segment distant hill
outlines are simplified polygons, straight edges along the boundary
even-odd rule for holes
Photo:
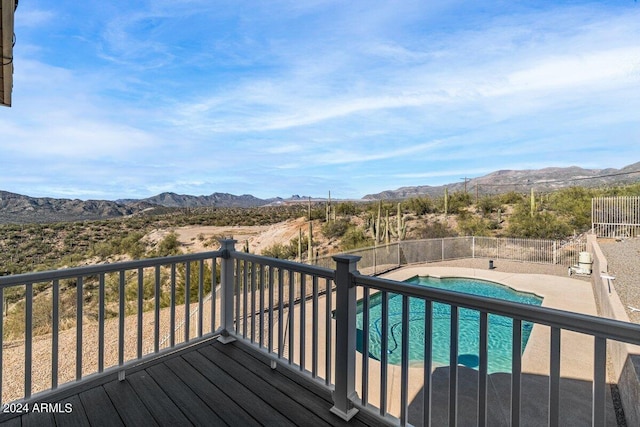
[[[511,191],[527,192],[532,188],[537,191],[551,191],[572,186],[599,187],[610,185],[619,185],[640,182],[640,161],[620,169],[609,168],[605,169],[585,169],[575,166],[563,168],[552,167],[536,170],[500,170],[478,178],[467,179],[466,186],[467,191],[475,193],[477,187],[478,194],[493,194]],[[466,184],[463,181],[439,186],[420,186],[402,187],[395,190],[388,190],[378,193],[365,195],[362,199],[369,200],[392,199],[402,199],[427,195],[433,197],[442,196],[446,187],[449,192],[464,191]]]
[[[260,199],[247,194],[238,196],[227,193],[214,193],[210,195],[192,196],[167,192],[143,199],[123,199],[114,201],[44,198],[36,198],[4,191],[0,191],[0,223],[35,223],[103,219],[120,217],[147,212],[160,212],[177,208],[214,207],[236,207],[243,208],[307,202],[308,198],[294,195],[287,199],[280,198]],[[618,169],[585,169],[577,167],[557,168],[546,168],[538,170],[500,170],[484,176],[467,180],[467,191],[482,194],[493,194],[514,191],[527,192],[531,187],[538,191],[550,191],[575,185],[596,187],[640,182],[640,162]],[[451,192],[464,190],[465,186],[464,181],[440,186],[422,186],[404,187],[364,196],[361,200],[398,199],[427,195],[432,196],[442,196],[445,187]],[[313,198],[313,202],[325,199]]]
[[[66,221],[91,220],[127,216],[152,207],[152,205],[142,202],[137,202],[126,205],[112,201],[100,200],[91,200],[44,198],[36,198],[3,191],[0,191],[0,223],[40,223]]]
[[[169,207],[253,207],[262,206],[273,202],[279,199],[269,199],[265,200],[257,198],[251,195],[242,195],[238,196],[227,193],[216,193],[206,196],[202,195],[200,196],[182,195],[170,192],[166,192],[149,198],[142,199],[141,201],[160,206]]]
[[[214,193],[208,196],[199,196],[183,195],[167,192],[151,197],[143,199],[121,199],[116,201],[45,198],[37,198],[4,191],[0,191],[0,223],[41,223],[104,219],[122,217],[151,211],[162,212],[169,208],[218,207],[254,207],[277,204],[284,200],[280,198],[274,198],[263,200],[250,195],[237,196],[226,193]]]

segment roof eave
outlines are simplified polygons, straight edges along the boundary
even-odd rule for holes
[[[13,49],[14,27],[14,13],[17,2],[14,0],[0,0],[0,18],[2,22],[0,38],[0,47],[2,55],[2,62],[0,66],[2,89],[0,93],[0,105],[11,107],[12,96],[11,98],[13,86]]]

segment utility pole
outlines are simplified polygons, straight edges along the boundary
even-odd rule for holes
[[[466,176],[463,178],[459,178],[464,180],[464,193],[467,194],[467,182],[471,181],[471,179],[466,177]]]
[[[478,184],[476,181],[475,185],[475,189],[476,197],[475,196],[476,201],[476,205],[478,204],[479,194]]]

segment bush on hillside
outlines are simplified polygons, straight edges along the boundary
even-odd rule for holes
[[[436,222],[430,223],[425,222],[422,226],[418,227],[415,231],[416,237],[419,239],[444,238],[445,237],[454,237],[458,235],[456,231],[450,228],[445,224],[440,222]]]
[[[563,220],[551,213],[547,212],[536,212],[531,217],[530,210],[520,205],[516,210],[509,220],[509,225],[506,232],[509,237],[527,238],[556,239],[564,239],[572,234],[572,227]]]
[[[341,243],[341,250],[348,250],[355,249],[363,247],[373,246],[374,242],[372,238],[368,237],[366,232],[362,228],[356,227],[350,227],[345,233],[342,238]]]
[[[434,200],[427,196],[423,197],[419,197],[411,198],[403,202],[403,206],[410,212],[414,213],[416,215],[424,215],[430,213],[434,213],[436,210],[436,206]]]
[[[345,234],[349,227],[350,223],[347,219],[340,219],[339,220],[327,222],[328,223],[323,224],[321,230],[324,236],[330,239],[333,238],[337,238],[341,237]]]

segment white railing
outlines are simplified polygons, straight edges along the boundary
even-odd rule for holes
[[[579,258],[579,253],[586,250],[586,238],[579,238],[565,241],[537,239],[481,237],[451,237],[395,242],[390,244],[353,250],[344,253],[362,257],[359,263],[360,271],[367,274],[376,275],[404,265],[434,262],[468,258],[482,258],[498,260],[507,260],[532,263],[562,265],[570,266],[578,264]],[[317,259],[316,264],[329,267],[335,264],[331,256]]]
[[[18,310],[24,300],[21,338],[0,346],[0,367],[3,401],[41,398],[66,383],[65,387],[82,382],[102,372],[125,373],[127,368],[193,342],[217,336],[223,342],[237,341],[267,355],[276,366],[290,369],[315,381],[333,392],[333,412],[347,420],[360,410],[375,413],[383,421],[399,424],[431,425],[436,410],[446,409],[449,425],[456,425],[460,412],[458,398],[462,392],[457,343],[460,309],[477,310],[480,319],[479,336],[480,341],[476,412],[478,425],[487,425],[488,410],[487,333],[489,316],[499,315],[512,319],[512,372],[510,379],[511,425],[518,425],[522,418],[523,392],[522,355],[519,350],[522,339],[522,323],[526,321],[549,328],[549,397],[535,396],[548,404],[548,425],[561,425],[563,409],[560,405],[560,354],[571,349],[561,346],[567,333],[578,332],[593,339],[593,362],[592,425],[604,424],[607,341],[617,341],[640,345],[640,326],[622,322],[433,289],[367,276],[358,271],[359,256],[340,255],[333,258],[337,268],[333,269],[264,257],[236,251],[234,240],[223,240],[221,250],[213,252],[4,277],[0,277],[0,297],[10,299],[9,314]],[[450,345],[447,390],[434,389],[431,333],[422,337],[425,347],[420,386],[423,390],[422,409],[417,420],[409,416],[409,376],[415,382],[415,361],[410,362],[407,348],[410,335],[408,305],[410,297],[424,301],[424,330],[430,331],[434,302],[451,306]],[[400,333],[401,364],[398,368],[389,366],[384,345],[388,345],[388,319],[382,315],[382,348],[380,360],[374,361],[368,357],[369,331],[365,326],[360,334],[356,325],[357,312],[367,313],[371,296],[381,293],[383,309],[391,294],[401,295],[403,308],[400,321],[394,331]],[[52,330],[43,336],[37,336],[42,300],[51,302]],[[70,295],[75,309],[71,340],[61,326]],[[75,361],[75,375],[60,376],[61,367],[67,359]],[[46,384],[33,380],[34,363],[43,363],[51,368],[37,371]],[[436,392],[443,392],[449,397],[446,405],[432,404]],[[144,338],[153,337],[153,351],[147,355],[143,347]],[[184,339],[176,339],[177,319],[183,319]],[[160,349],[164,328],[170,335],[168,350]],[[19,364],[13,361],[12,347],[21,347]],[[1,324],[7,334],[12,323],[6,318]],[[22,385],[17,388],[9,375],[17,375]],[[364,351],[357,357],[358,336]],[[191,333],[194,320],[197,324],[195,336]],[[150,324],[151,332],[145,334],[146,321]],[[92,347],[98,350],[89,357]],[[207,300],[209,290],[214,294]]]
[[[451,311],[448,377],[448,386],[445,418],[450,426],[457,425],[461,409],[457,403],[460,393],[458,351],[459,315],[461,309],[470,309],[479,312],[479,343],[477,387],[472,396],[477,396],[474,425],[488,426],[488,322],[489,316],[499,315],[512,319],[510,414],[510,424],[517,427],[522,421],[523,392],[522,325],[524,321],[549,328],[549,364],[547,425],[568,425],[575,421],[563,417],[563,409],[560,405],[560,361],[563,351],[571,350],[560,345],[566,334],[576,332],[593,337],[593,359],[591,410],[591,424],[595,426],[605,425],[607,341],[640,344],[640,325],[557,310],[440,290],[362,275],[357,270],[358,256],[337,256],[336,345],[334,411],[348,420],[358,409],[373,412],[387,419],[394,419],[401,425],[414,424],[431,425],[434,412],[443,410],[442,399],[437,406],[433,404],[434,382],[432,350],[435,343],[431,332],[419,337],[424,344],[424,358],[421,363],[422,378],[416,378],[415,362],[409,362],[410,323],[409,298],[424,301],[424,330],[432,332],[433,318],[433,303],[449,304]],[[368,320],[363,320],[361,366],[359,370],[361,378],[356,378],[357,342],[356,316],[360,309],[365,317],[368,313],[371,294],[381,292],[382,310],[382,333],[379,371],[370,369]],[[400,295],[402,300],[400,331],[401,360],[398,393],[390,393],[393,376],[387,359],[390,326],[388,318],[388,301],[391,294]],[[420,416],[409,419],[409,389],[410,367],[412,382],[418,381],[422,392]],[[389,396],[399,399],[399,410],[392,413],[389,409]],[[357,293],[363,294],[361,309],[357,305]],[[541,396],[528,396],[537,400],[546,398]],[[375,387],[369,388],[375,378]],[[590,351],[581,347],[580,352]],[[544,406],[537,402],[536,407]]]
[[[185,325],[187,321],[186,319],[182,319],[176,324],[174,329],[166,333],[159,342],[159,349],[163,349],[168,347],[170,342],[172,339],[176,342],[181,342],[185,341]],[[191,333],[194,333],[196,326],[202,323],[197,322],[196,317],[200,315],[202,312],[198,306],[191,310],[188,318],[192,329]],[[202,302],[202,304],[210,303],[213,293],[208,293]],[[153,352],[153,344],[147,346],[146,352],[149,353]],[[205,311],[203,315],[207,316],[207,311]]]
[[[39,393],[55,390],[64,384],[81,382],[95,374],[113,371],[124,372],[128,366],[153,357],[216,331],[221,321],[215,295],[207,299],[206,294],[215,293],[220,251],[197,254],[91,266],[44,272],[0,277],[0,300],[6,308],[0,327],[0,394],[3,402],[29,398]],[[183,331],[177,331],[177,323],[181,323]],[[194,316],[190,315],[196,307],[198,313]],[[163,343],[163,336],[167,336],[167,343]]]
[[[328,387],[333,387],[333,355],[335,351],[335,325],[332,319],[334,296],[334,270],[295,262],[259,256],[233,250],[233,241],[226,241],[222,243],[230,256],[222,263],[222,295],[236,295],[234,299],[224,301],[226,315],[222,317],[223,340],[238,339],[267,354],[274,362],[303,373]]]
[[[640,196],[623,196],[619,197],[600,197],[592,199],[592,233],[599,237],[615,238],[624,237],[635,237],[640,236]]]

